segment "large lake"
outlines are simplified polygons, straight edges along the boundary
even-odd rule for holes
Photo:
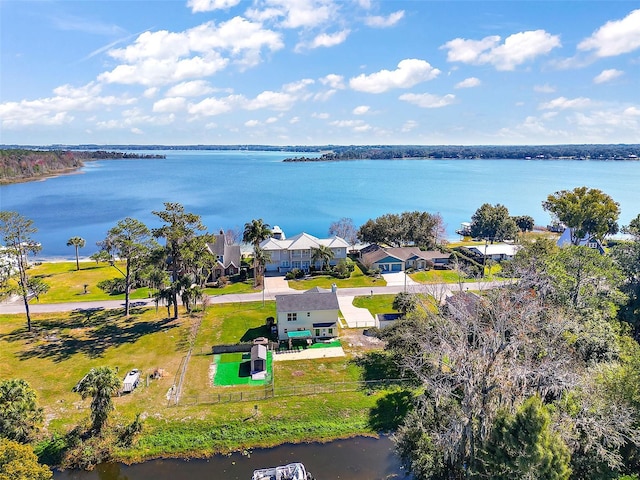
[[[244,223],[260,217],[272,226],[279,225],[289,237],[302,231],[318,236],[326,235],[330,223],[342,217],[351,217],[356,225],[385,213],[418,210],[442,213],[449,237],[453,239],[460,223],[467,220],[482,203],[502,203],[508,207],[512,215],[532,215],[539,225],[549,224],[550,215],[542,210],[541,203],[550,193],[583,185],[603,190],[621,204],[621,223],[625,224],[640,212],[640,162],[624,161],[523,160],[369,160],[334,162],[282,163],[283,159],[295,154],[286,152],[208,151],[156,151],[147,153],[166,153],[167,159],[97,161],[88,163],[78,173],[32,182],[0,187],[0,206],[2,210],[15,210],[34,221],[39,230],[35,238],[43,244],[42,257],[73,257],[73,248],[65,245],[71,236],[82,236],[88,244],[80,253],[87,256],[96,251],[95,243],[119,220],[127,216],[138,218],[152,227],[159,225],[151,210],[163,210],[163,202],[180,202],[189,211],[200,214],[210,231],[232,228],[242,229]]]

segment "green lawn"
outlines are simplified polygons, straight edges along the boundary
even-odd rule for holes
[[[206,288],[205,293],[212,296],[218,295],[233,294],[253,293],[261,291],[261,288],[254,289],[253,285],[253,281],[254,280],[250,279],[243,282],[229,283],[225,287],[221,288]]]
[[[273,370],[273,354],[270,350],[267,354],[267,378],[263,380],[253,380],[251,377],[251,353],[233,353],[214,355],[213,361],[216,366],[216,372],[214,380],[214,386],[224,386],[241,385],[260,386],[270,383],[270,376]]]
[[[456,271],[452,270],[428,270],[424,271],[420,271],[408,275],[415,281],[419,283],[457,283],[460,281],[472,281],[475,279],[469,279],[462,276]]]
[[[358,296],[354,298],[353,305],[360,308],[367,308],[374,316],[379,313],[393,313],[397,312],[392,305],[396,294],[382,294],[384,295],[364,296]]]
[[[83,400],[70,390],[90,368],[105,365],[117,367],[122,378],[132,367],[141,369],[145,380],[133,393],[114,398],[113,423],[128,423],[138,413],[145,413],[144,430],[138,444],[130,448],[115,450],[116,460],[132,461],[157,456],[207,455],[236,449],[266,447],[288,442],[318,441],[355,435],[375,435],[377,430],[371,423],[371,416],[384,400],[386,391],[361,391],[330,394],[283,396],[264,400],[215,404],[206,403],[206,399],[225,393],[256,391],[251,385],[214,386],[212,380],[212,345],[250,340],[266,333],[265,319],[275,315],[275,302],[211,305],[202,316],[184,316],[177,320],[164,319],[165,309],[136,309],[128,320],[121,317],[122,310],[33,315],[33,333],[26,332],[24,315],[0,315],[0,378],[25,378],[36,390],[47,421],[46,434],[63,433],[88,418],[90,399]],[[347,357],[273,363],[272,368],[275,387],[356,381],[362,378],[363,367]],[[183,388],[183,402],[177,406],[167,406],[167,392],[174,383],[192,340],[194,347],[186,372]],[[147,383],[146,375],[159,368],[165,371],[164,377]],[[186,400],[199,397],[198,404]]]
[[[291,280],[288,282],[290,287],[297,290],[307,290],[316,287],[330,289],[333,283],[340,288],[361,287],[386,286],[386,282],[383,278],[378,279],[364,275],[358,265],[354,265],[356,266],[349,279],[337,279],[330,276],[318,276],[303,280]]]

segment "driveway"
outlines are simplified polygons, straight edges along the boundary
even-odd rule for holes
[[[348,328],[359,328],[372,327],[376,325],[375,319],[369,311],[368,309],[356,307],[353,304],[354,296],[338,296],[339,307]]]
[[[382,275],[388,286],[392,286],[396,287],[400,286],[404,287],[406,282],[406,286],[414,286],[419,284],[410,277],[403,272],[389,272],[387,273],[383,273]]]
[[[265,293],[268,295],[272,295],[284,293],[295,293],[296,291],[290,288],[287,281],[284,276],[280,275],[274,276],[264,276],[265,288]]]

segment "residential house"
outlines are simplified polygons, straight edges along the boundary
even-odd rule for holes
[[[221,231],[219,235],[214,235],[215,241],[212,243],[207,243],[207,247],[210,253],[216,255],[217,261],[211,273],[210,280],[214,281],[223,276],[230,276],[240,273],[241,257],[240,245],[232,245],[227,242],[224,234]]]
[[[261,242],[260,247],[270,254],[270,262],[266,263],[266,272],[287,272],[292,269],[296,268],[307,272],[313,264],[317,269],[322,267],[321,262],[313,262],[313,249],[323,245],[330,248],[334,255],[329,264],[333,266],[346,259],[349,246],[348,241],[336,236],[328,238],[318,238],[304,232],[290,238],[285,238],[284,233],[280,231],[279,238],[271,237]]]
[[[467,247],[472,253],[484,260],[491,260],[496,262],[500,262],[505,260],[509,260],[513,258],[520,247],[519,245],[509,244],[504,243],[502,244],[489,244]]]
[[[397,272],[412,268],[416,270],[423,270],[436,267],[443,268],[447,266],[449,262],[450,254],[437,251],[423,251],[416,247],[400,247],[384,248],[374,244],[367,247],[360,252],[362,263],[369,268],[374,269],[378,269],[382,272]]]
[[[339,307],[337,295],[335,288],[331,290],[322,289],[317,287],[300,294],[290,294],[276,295],[276,304],[278,337],[280,341],[290,341],[296,338],[316,339],[336,337],[338,333],[338,315]]]
[[[586,246],[593,249],[597,250],[601,254],[605,254],[605,250],[601,242],[592,235],[587,234],[580,240],[578,245],[582,246]],[[557,241],[557,246],[562,247],[568,245],[572,245],[572,241],[571,237],[572,235],[573,229],[567,228],[563,232]]]

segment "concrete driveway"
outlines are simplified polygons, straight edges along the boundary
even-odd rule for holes
[[[406,281],[406,286],[414,286],[419,284],[410,277],[403,272],[386,272],[382,274],[382,275],[388,286],[392,286],[396,287],[400,286],[404,287]]]
[[[338,296],[339,307],[348,328],[359,328],[372,327],[376,325],[375,319],[369,311],[368,309],[356,307],[353,304],[354,296]]]

